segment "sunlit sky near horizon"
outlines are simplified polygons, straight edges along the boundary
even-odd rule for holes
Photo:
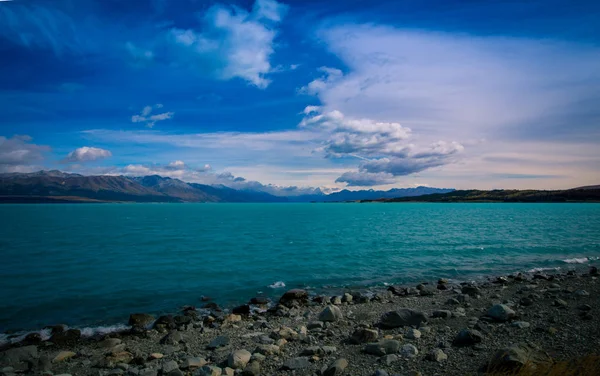
[[[600,184],[600,2],[588,1],[357,1],[322,1],[80,0],[0,0],[0,172],[24,172],[53,169],[86,174],[161,175],[189,181],[243,188],[269,184],[283,187],[296,186],[299,193],[321,186],[324,190],[407,187],[422,185],[459,188],[525,188],[554,189]]]

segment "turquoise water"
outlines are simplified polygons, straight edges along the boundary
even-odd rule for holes
[[[285,289],[300,286],[313,288],[382,285],[386,283],[406,283],[445,277],[460,279],[539,268],[568,268],[579,263],[595,263],[600,253],[600,204],[410,204],[102,204],[0,205],[0,331],[35,329],[49,324],[64,323],[74,326],[100,326],[125,322],[130,312],[169,312],[184,304],[200,305],[199,296],[211,296],[220,304],[242,303],[259,292],[278,297]],[[285,288],[274,288],[277,281],[285,283]]]

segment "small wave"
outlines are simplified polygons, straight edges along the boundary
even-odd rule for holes
[[[547,268],[539,267],[537,268],[535,268],[528,270],[527,269],[527,273],[538,273],[538,272],[554,270],[554,271],[562,269],[559,267],[554,267],[556,268],[548,267]]]
[[[51,329],[43,329],[38,331],[29,331],[12,334],[0,333],[0,346],[11,343],[18,343],[25,339],[27,335],[34,333],[38,333],[44,341],[48,340],[51,336]],[[118,324],[116,325],[110,326],[88,327],[80,328],[82,337],[91,337],[97,335],[105,335],[110,333],[126,331],[132,327],[122,324]]]
[[[583,257],[585,258],[574,258],[561,260],[564,262],[570,264],[581,264],[586,263],[590,261],[587,257]]]
[[[118,325],[108,326],[90,327],[80,328],[82,337],[89,337],[97,335],[105,335],[110,333],[126,331],[132,327],[122,324],[116,324]]]
[[[286,287],[285,283],[282,281],[278,281],[274,283],[273,284],[268,286],[270,288],[282,288]]]

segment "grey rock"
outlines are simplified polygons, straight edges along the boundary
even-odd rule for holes
[[[553,305],[557,307],[564,308],[568,307],[568,303],[565,301],[561,299],[555,299],[553,303]]]
[[[393,354],[398,353],[401,345],[399,341],[395,340],[388,339],[375,343],[370,343],[365,346],[363,351],[368,354],[379,356],[383,356],[389,354]]]
[[[409,344],[404,344],[400,350],[401,355],[411,358],[416,357],[418,354],[418,350],[415,345]]]
[[[328,305],[319,315],[319,320],[325,322],[334,322],[343,319],[343,316],[341,310],[337,307],[333,305]]]
[[[364,328],[357,328],[354,332],[350,338],[350,342],[356,344],[375,342],[378,338],[379,335],[377,330],[370,329]]]
[[[461,303],[466,303],[470,302],[471,298],[470,295],[466,294],[460,294],[456,296],[456,299]]]
[[[386,313],[382,316],[380,321],[380,325],[385,328],[396,328],[406,326],[414,326],[419,327],[423,323],[427,322],[427,317],[423,312],[411,309],[406,308],[402,308],[395,311],[391,311]]]
[[[421,336],[422,335],[420,331],[416,329],[410,328],[405,331],[404,336],[409,339],[419,339]]]
[[[288,370],[299,370],[309,368],[311,364],[310,363],[308,358],[304,357],[295,357],[297,358],[293,358],[286,360],[283,364],[283,369]]]
[[[590,293],[585,290],[581,289],[574,291],[574,295],[580,297],[586,297],[590,296]]]
[[[211,341],[207,347],[210,349],[215,349],[227,346],[229,345],[230,341],[229,337],[225,336],[219,336],[217,337]]]
[[[486,316],[490,317],[495,320],[500,322],[504,322],[516,317],[516,312],[506,305],[502,304],[498,304],[493,306],[486,312]]]
[[[331,303],[334,305],[341,305],[342,303],[342,298],[339,296],[333,296],[331,299]]]
[[[131,327],[145,328],[155,320],[155,317],[151,315],[142,313],[136,313],[130,315],[128,323]]]
[[[458,300],[454,298],[451,298],[447,300],[445,304],[448,305],[458,305],[460,304],[460,300],[459,302]]]
[[[73,346],[79,342],[81,335],[81,331],[77,329],[70,329],[63,332],[58,332],[54,334],[50,337],[49,341],[59,346],[64,347],[69,347]]]
[[[484,337],[479,331],[472,329],[462,329],[454,339],[453,344],[457,346],[468,346],[477,344],[482,342]]]
[[[511,372],[519,369],[527,364],[534,365],[537,363],[546,362],[549,360],[548,356],[534,348],[524,345],[511,345],[511,346],[497,350],[492,357],[488,365],[488,369],[498,372]]]
[[[38,359],[39,355],[37,346],[29,345],[31,346],[27,346],[9,349],[0,354],[0,364],[4,364],[10,366],[16,367],[19,363],[24,362],[32,362]]]
[[[279,303],[289,308],[290,307],[296,304],[302,305],[308,303],[308,294],[306,290],[298,289],[293,289],[288,291],[280,298]]]
[[[307,324],[307,329],[310,330],[321,329],[324,327],[324,323],[321,321],[312,321]]]
[[[353,301],[353,297],[352,295],[348,293],[344,293],[342,297],[342,302],[347,303],[349,303]]]
[[[186,369],[194,369],[202,367],[208,363],[204,358],[200,357],[187,357],[182,364],[181,368]]]
[[[481,291],[480,290],[477,286],[471,285],[464,285],[461,290],[462,294],[464,294],[468,295],[472,297],[475,296],[480,295]]]
[[[380,358],[380,361],[386,365],[389,366],[394,363],[398,361],[399,359],[398,355],[394,354],[388,354],[390,355],[386,355]]]
[[[161,345],[162,344],[171,345],[176,345],[179,343],[184,341],[181,332],[177,331],[172,331],[169,333],[160,340]]]
[[[98,343],[98,344],[100,347],[109,349],[114,347],[122,343],[122,340],[118,338],[106,338]]]
[[[254,352],[264,355],[268,356],[269,355],[279,354],[280,352],[280,347],[276,345],[275,345],[262,344],[258,345]]]
[[[520,329],[523,329],[528,328],[532,325],[528,322],[522,321],[516,321],[512,323],[511,326],[516,327]]]
[[[379,369],[375,371],[374,376],[389,376],[389,374],[384,370]]]
[[[433,349],[427,354],[426,359],[431,361],[440,362],[441,362],[448,359],[448,357],[441,349],[437,348],[436,348],[434,349]]]
[[[229,367],[235,369],[242,369],[246,367],[250,360],[252,355],[249,351],[244,349],[240,350],[237,350],[231,353],[228,358],[227,362]]]
[[[171,360],[163,363],[161,369],[162,369],[162,373],[165,374],[177,369],[179,369],[178,363],[173,360]]]

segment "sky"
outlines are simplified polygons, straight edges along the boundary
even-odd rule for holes
[[[462,189],[559,189],[600,183],[600,3],[595,1],[474,1],[468,0],[324,1],[93,0],[0,0],[0,172],[25,172],[54,169],[90,175],[110,174],[136,176],[157,174],[187,181],[289,194],[346,189],[386,189],[421,185]]]

